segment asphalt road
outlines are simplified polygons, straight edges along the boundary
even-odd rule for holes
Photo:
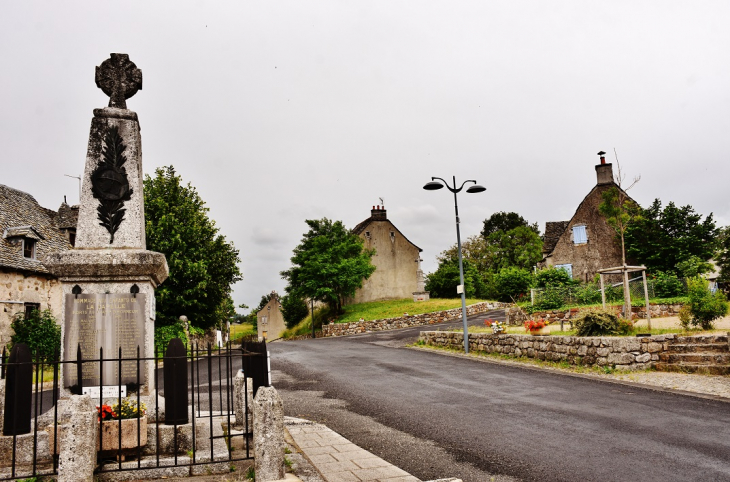
[[[424,480],[447,476],[461,477],[465,482],[482,482],[492,480],[586,481],[730,481],[730,403],[692,397],[525,368],[490,363],[405,348],[404,343],[413,341],[423,327],[346,337],[270,343],[273,382],[284,398],[286,414],[323,422],[346,437]],[[482,323],[483,314],[473,322]]]

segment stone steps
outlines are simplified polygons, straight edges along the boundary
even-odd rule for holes
[[[658,362],[654,364],[655,370],[669,372],[693,373],[713,375],[730,375],[730,365],[716,365],[694,364],[681,364]]]
[[[679,336],[675,339],[675,343],[680,344],[693,343],[691,344],[712,343],[725,343],[727,346],[728,340],[728,335],[699,335],[697,336]]]
[[[679,336],[667,347],[667,351],[659,355],[659,361],[653,366],[659,371],[666,371],[720,375],[730,375],[730,350],[728,344],[728,335],[701,335],[699,336]]]
[[[700,352],[711,353],[728,353],[728,343],[683,343],[681,344],[673,344],[668,346],[668,351],[674,353]]]
[[[690,364],[726,365],[730,365],[730,354],[726,351],[725,353],[709,352],[672,353],[661,353],[659,356],[660,361],[667,363]]]

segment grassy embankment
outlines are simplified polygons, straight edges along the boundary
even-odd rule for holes
[[[230,328],[230,338],[232,342],[236,344],[240,343],[239,339],[245,336],[256,335],[257,331],[251,323],[243,323],[239,324],[232,324]]]
[[[345,306],[343,314],[336,316],[330,312],[329,308],[325,307],[315,310],[314,318],[316,331],[320,331],[323,322],[328,324],[331,319],[336,323],[356,322],[362,319],[368,321],[402,316],[406,313],[413,315],[446,310],[461,307],[461,299],[432,299],[428,301],[415,302],[410,299],[390,300],[355,304]],[[308,316],[293,328],[285,331],[281,338],[287,338],[311,333],[311,316]],[[477,303],[484,300],[466,299],[467,305]]]

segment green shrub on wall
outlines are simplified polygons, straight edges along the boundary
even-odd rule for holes
[[[728,311],[728,304],[726,296],[720,291],[713,293],[709,290],[709,285],[708,281],[701,277],[687,278],[688,292],[688,302],[683,312],[680,313],[680,320],[684,327],[693,326],[698,326],[705,330],[714,328],[713,321],[726,315]]]
[[[11,327],[14,333],[11,338],[10,350],[17,343],[25,343],[30,349],[33,357],[39,357],[42,361],[47,362],[52,360],[55,354],[60,353],[61,335],[61,328],[56,322],[55,318],[50,310],[39,311],[34,309],[27,317],[23,313],[19,313],[11,324]]]

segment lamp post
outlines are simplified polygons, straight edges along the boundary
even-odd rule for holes
[[[477,184],[475,180],[467,180],[457,189],[455,177],[453,175],[453,188],[444,179],[437,177],[431,177],[432,181],[422,186],[426,190],[438,190],[445,187],[454,194],[455,212],[458,260],[460,277],[460,283],[459,290],[461,295],[462,309],[463,333],[465,354],[469,354],[469,348],[468,331],[465,299],[464,278],[462,255],[460,236],[460,227],[459,229],[460,220],[458,210],[457,194],[463,189],[466,183],[472,182],[474,185],[467,188],[466,192],[471,193],[485,192],[486,188]],[[436,182],[437,179],[442,182]]]

